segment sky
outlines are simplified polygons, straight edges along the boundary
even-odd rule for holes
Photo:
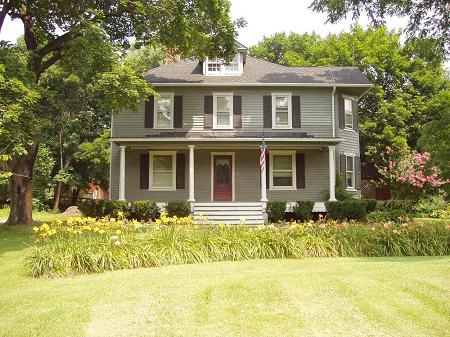
[[[244,17],[247,21],[247,27],[240,29],[238,39],[242,43],[247,46],[254,45],[264,37],[281,31],[302,33],[306,32],[310,33],[314,31],[321,35],[339,32],[343,30],[349,30],[351,24],[355,22],[350,18],[343,20],[336,24],[325,24],[326,18],[324,14],[315,13],[308,9],[311,0],[231,0],[232,5],[231,10],[231,15],[233,19]],[[11,21],[8,17],[0,34],[0,40],[4,40],[15,42],[18,36],[23,35],[23,29],[22,24],[19,20]],[[404,27],[407,21],[405,18],[390,18],[387,22],[389,29],[398,29]],[[362,18],[357,21],[363,26],[367,26],[369,22],[368,18]]]

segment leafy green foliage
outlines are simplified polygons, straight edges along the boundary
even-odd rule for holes
[[[133,45],[130,50],[127,54],[123,61],[125,66],[129,67],[135,72],[139,74],[144,73],[144,72],[163,64],[165,59],[166,53],[165,49],[161,46],[143,46],[139,48],[135,45]]]
[[[408,213],[413,213],[414,211],[415,203],[417,203],[413,200],[403,200],[389,199],[391,200],[387,200],[379,201],[377,203],[376,210],[385,211],[398,210],[402,210]]]
[[[431,161],[439,168],[442,175],[445,179],[450,179],[450,98],[450,90],[446,90],[438,93],[432,98],[429,105],[436,117],[424,125],[423,126],[421,135],[418,143],[420,148],[431,153]]]
[[[433,195],[429,195],[420,200],[415,204],[414,209],[416,212],[420,213],[424,213],[428,216],[430,216],[434,211],[445,210],[450,204],[447,203],[445,199],[443,194],[437,194]]]
[[[378,162],[380,152],[389,144],[397,150],[415,149],[424,124],[438,118],[440,114],[438,106],[448,104],[448,92],[450,92],[450,82],[443,66],[443,59],[432,40],[420,39],[402,44],[399,34],[383,27],[363,29],[359,26],[353,26],[350,32],[344,32],[323,37],[315,34],[278,33],[264,39],[250,49],[252,55],[273,62],[289,66],[354,66],[359,68],[374,85],[360,100],[360,134],[362,159],[366,162]]]
[[[390,221],[395,222],[402,222],[406,220],[408,215],[409,214],[405,211],[400,209],[392,209],[394,210],[384,211],[375,211],[369,214],[367,218],[368,222],[374,223],[381,222],[386,222]]]
[[[391,16],[407,16],[409,20],[406,31],[410,39],[414,40],[415,38],[425,36],[435,38],[444,52],[448,53],[450,37],[450,21],[448,13],[448,2],[440,0],[419,1],[411,0],[354,0],[350,1],[346,0],[313,0],[310,6],[314,11],[327,14],[327,22],[334,23],[346,18],[350,13],[355,20],[364,12],[376,26],[384,25],[386,17]]]
[[[52,182],[52,172],[55,165],[55,161],[49,148],[43,143],[39,148],[34,168],[33,198],[37,199],[43,204],[47,204],[52,194],[52,188],[55,186]]]
[[[368,213],[373,212],[376,208],[377,204],[377,200],[373,199],[360,199],[360,202],[364,203],[366,207],[366,212]]]
[[[159,215],[159,208],[155,202],[153,201],[147,200],[143,200],[145,201],[133,201],[131,206],[132,208],[132,213],[130,217],[139,221],[146,221],[155,220]]]
[[[190,215],[191,213],[191,207],[189,201],[170,201],[166,203],[165,209],[170,217],[176,216],[179,217],[186,217]]]
[[[303,221],[307,221],[312,219],[312,212],[315,202],[313,201],[297,201],[293,208],[293,212],[296,216],[298,220]]]
[[[267,202],[267,207],[266,211],[268,216],[269,221],[274,222],[278,222],[283,220],[285,215],[287,203],[286,201],[271,201]]]
[[[361,202],[360,200],[348,200],[346,201],[332,201],[326,202],[327,216],[329,219],[340,220],[348,219],[349,220],[365,220],[367,212],[366,211],[366,206],[365,202]]]
[[[199,229],[193,226],[168,226],[158,225],[144,226],[121,219],[115,221],[86,219],[68,220],[67,225],[56,222],[36,228],[36,238],[26,260],[27,271],[35,277],[50,276],[61,276],[86,273],[97,273],[110,270],[150,267],[178,264],[259,259],[353,256],[386,256],[447,255],[450,251],[450,232],[442,222],[430,223],[425,226],[421,223],[413,222],[398,224],[387,223],[373,224],[322,222],[316,224],[306,223],[298,224],[294,223],[283,227],[267,226],[252,227],[246,226],[210,226]]]

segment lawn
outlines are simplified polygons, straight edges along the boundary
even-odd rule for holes
[[[33,211],[33,219],[37,222],[47,222],[58,219],[63,220],[67,218],[67,216],[62,213],[57,213],[42,211],[41,212]],[[0,211],[0,224],[5,221],[8,218],[9,214],[9,208],[1,208]]]
[[[0,227],[0,336],[279,336],[450,336],[450,257],[376,258],[339,258],[292,260],[263,260],[215,263],[120,271],[58,279],[34,279],[25,275],[21,263],[28,249],[26,244],[32,233],[30,226]]]

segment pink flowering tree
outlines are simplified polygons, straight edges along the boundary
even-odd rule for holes
[[[382,165],[376,166],[381,177],[379,182],[384,186],[389,187],[392,197],[398,199],[417,199],[427,193],[433,192],[438,188],[443,185],[450,182],[449,180],[443,180],[439,178],[439,173],[438,168],[429,162],[430,156],[428,152],[421,153],[414,151],[407,153],[395,150],[388,146],[385,151],[381,153]]]

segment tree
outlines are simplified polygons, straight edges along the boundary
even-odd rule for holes
[[[52,116],[48,108],[51,97],[40,92],[41,79],[49,69],[59,61],[66,59],[71,43],[96,26],[107,35],[112,44],[128,47],[130,37],[134,37],[139,44],[149,44],[160,43],[170,49],[175,50],[185,55],[192,55],[231,58],[234,42],[235,26],[229,17],[230,5],[228,1],[214,0],[195,2],[180,0],[157,2],[146,0],[137,1],[125,0],[76,2],[65,0],[50,1],[46,0],[28,1],[2,0],[0,12],[0,33],[6,16],[19,19],[23,22],[26,51],[20,57],[26,62],[19,67],[15,66],[8,81],[15,81],[15,75],[27,77],[27,81],[22,83],[23,91],[28,91],[28,98],[34,91],[33,101],[21,102],[31,106],[21,113],[21,119],[15,125],[17,134],[23,135],[21,145],[23,151],[17,152],[3,167],[14,174],[10,177],[11,195],[11,209],[7,224],[32,223],[32,175],[36,154],[43,135],[44,127]],[[115,111],[127,105],[106,92],[98,98]],[[105,76],[98,84],[124,83],[125,75],[130,74],[125,71],[118,75]],[[128,90],[135,100],[143,99],[145,93]],[[1,135],[0,148],[6,148],[10,139]],[[17,100],[17,94],[8,92]],[[22,130],[28,123],[31,128]],[[235,25],[241,25],[240,20]],[[29,118],[25,119],[25,113]]]
[[[364,11],[375,26],[381,26],[385,24],[386,16],[404,16],[409,17],[409,20],[406,31],[410,39],[428,37],[437,40],[442,52],[448,53],[449,49],[450,33],[450,6],[448,0],[426,0],[422,1],[412,0],[314,0],[309,7],[315,11],[321,13],[327,13],[327,22],[334,23],[346,18],[349,13],[355,19],[359,17]]]
[[[419,140],[419,144],[420,148],[431,153],[431,159],[434,164],[440,168],[443,177],[450,180],[450,91],[444,91],[439,93],[432,99],[431,106],[437,110],[437,117],[424,125],[422,130],[422,134]]]
[[[376,163],[379,159],[379,154],[388,144],[405,151],[417,148],[417,141],[421,134],[422,126],[438,116],[438,111],[433,106],[433,97],[442,92],[450,92],[450,82],[443,66],[443,60],[433,40],[421,39],[401,44],[399,35],[382,27],[364,29],[355,25],[351,31],[333,34],[323,38],[315,34],[278,33],[261,41],[250,49],[251,54],[270,61],[289,66],[356,66],[365,74],[374,85],[367,93],[360,98],[360,133],[362,160],[367,163]]]
[[[143,46],[139,48],[134,44],[124,59],[124,64],[132,69],[137,73],[143,73],[148,70],[154,68],[163,64],[166,54],[166,50],[161,46]]]

